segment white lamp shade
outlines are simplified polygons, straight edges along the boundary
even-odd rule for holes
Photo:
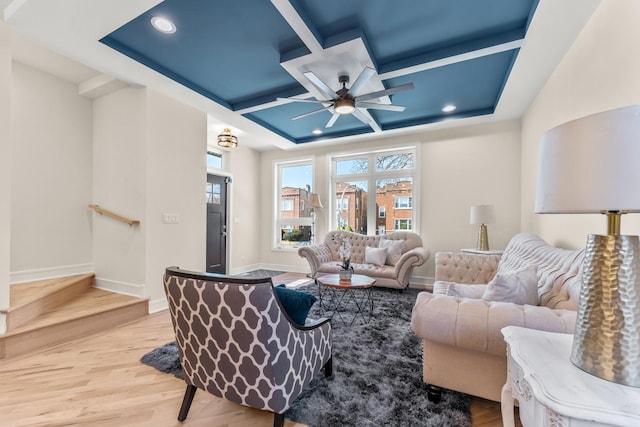
[[[565,123],[546,132],[542,137],[535,209],[535,213],[599,213],[603,211],[619,211],[640,212],[640,105],[633,105],[591,115]]]
[[[309,205],[314,208],[323,208],[323,206],[319,198],[318,194],[314,193],[311,193],[310,196]]]
[[[495,222],[495,210],[493,205],[477,205],[471,206],[470,215],[470,224],[490,224]]]

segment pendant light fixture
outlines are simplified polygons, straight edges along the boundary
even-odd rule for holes
[[[232,134],[230,128],[225,128],[222,133],[218,135],[217,140],[218,145],[225,148],[234,148],[238,146],[238,138]]]

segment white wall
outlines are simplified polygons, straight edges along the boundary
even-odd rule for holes
[[[162,279],[166,267],[175,266],[188,270],[205,271],[206,263],[206,159],[207,130],[206,114],[153,91],[147,89],[146,106],[146,141],[145,147],[146,164],[145,189],[146,211],[144,217],[146,231],[145,280],[145,296],[150,298],[151,310],[159,309],[166,303]],[[179,224],[162,224],[162,213],[179,214]]]
[[[230,196],[228,200],[231,214],[227,219],[230,238],[228,242],[229,265],[228,274],[235,274],[251,270],[260,267],[260,249],[264,243],[262,239],[262,224],[261,219],[270,212],[269,208],[261,208],[261,176],[260,171],[261,165],[259,152],[243,146],[241,137],[239,145],[225,154],[225,167],[231,174],[232,182],[228,187]]]
[[[141,221],[140,227],[131,226],[99,214],[93,214],[93,250],[96,278],[98,286],[139,296],[144,296],[145,270],[145,237],[148,225],[145,219],[146,187],[146,129],[147,125],[146,108],[146,89],[123,89],[94,100],[93,133],[93,203],[123,216]]]
[[[551,243],[570,248],[584,248],[588,234],[606,234],[606,218],[600,215],[533,215],[539,154],[539,144],[544,131],[568,121],[594,113],[640,102],[640,57],[638,51],[640,12],[640,2],[633,0],[603,1],[571,48],[523,117],[522,132],[522,230],[536,232]],[[640,217],[637,213],[623,216],[621,233],[635,235],[640,234]]]
[[[56,276],[52,270],[78,267],[91,270],[92,255],[90,214],[87,207],[91,200],[91,168],[92,108],[91,101],[78,95],[78,86],[14,61],[12,77],[13,84],[11,124],[13,150],[12,154],[11,239],[11,270],[16,282],[28,272],[49,271],[48,276]]]
[[[414,271],[415,282],[433,282],[435,253],[439,251],[458,251],[462,248],[475,247],[478,227],[469,224],[470,206],[474,204],[495,204],[497,212],[497,223],[489,226],[489,240],[492,248],[504,248],[509,239],[519,231],[520,205],[520,128],[518,120],[502,123],[429,133],[411,137],[393,138],[378,141],[287,152],[275,151],[263,153],[261,160],[261,184],[263,214],[260,218],[262,245],[260,260],[266,265],[300,271],[308,271],[308,264],[294,252],[277,251],[272,249],[272,209],[275,185],[273,181],[273,161],[311,155],[315,157],[315,187],[324,204],[328,205],[327,196],[330,192],[328,171],[331,154],[347,150],[371,150],[419,144],[420,150],[420,234],[426,247],[431,251],[431,257],[427,263]],[[328,208],[319,212],[316,224],[316,234],[320,242],[328,230],[329,218]]]
[[[94,199],[97,204],[124,216],[142,221],[138,227],[132,227],[107,217],[95,216],[94,221],[94,257],[98,285],[104,288],[150,298],[151,311],[166,307],[162,278],[166,266],[178,266],[184,269],[203,271],[205,266],[206,219],[206,114],[145,88],[120,90],[96,100],[94,107]],[[166,224],[162,222],[163,213],[179,214],[179,224]]]
[[[8,309],[9,305],[10,261],[10,253],[11,191],[11,113],[12,83],[11,60],[11,32],[7,25],[0,18],[0,200],[4,201],[0,205],[0,310]],[[5,315],[0,313],[0,335],[6,331],[6,320]]]

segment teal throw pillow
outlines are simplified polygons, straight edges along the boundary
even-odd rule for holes
[[[293,321],[301,325],[304,325],[310,309],[316,300],[316,297],[310,293],[298,290],[286,288],[284,284],[274,287],[276,294],[285,311]]]

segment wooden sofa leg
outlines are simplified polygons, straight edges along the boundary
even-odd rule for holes
[[[274,427],[283,427],[284,425],[284,418],[285,420],[284,414],[282,414],[274,413]]]
[[[442,389],[443,388],[429,384],[427,386],[427,397],[429,401],[436,404],[440,402],[442,393]]]
[[[178,421],[184,421],[186,418],[188,413],[196,391],[198,388],[192,385],[187,385],[185,393],[178,417]]]
[[[325,377],[331,377],[333,373],[332,364],[332,356],[330,356],[330,357],[326,363],[325,364],[323,368],[324,373]]]

